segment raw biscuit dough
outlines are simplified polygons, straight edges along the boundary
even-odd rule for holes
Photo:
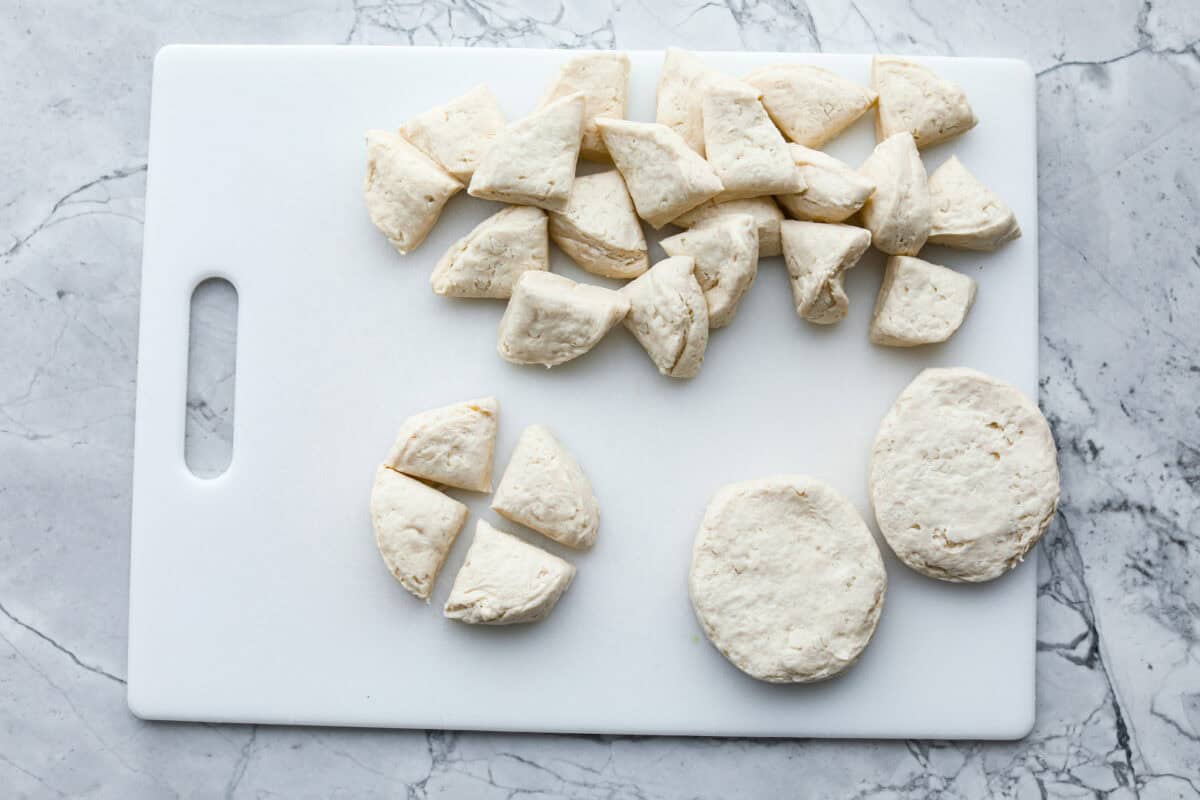
[[[446,202],[461,189],[463,185],[417,148],[396,133],[383,130],[369,130],[366,135],[368,164],[364,185],[366,205],[371,220],[386,236],[394,248],[402,254],[408,254],[422,243],[436,222]]]
[[[377,470],[371,494],[370,509],[377,547],[387,567],[406,590],[428,602],[437,576],[454,541],[465,522],[469,511],[465,505],[422,483],[385,466],[380,466]]]
[[[496,529],[481,519],[464,563],[456,576],[444,609],[445,616],[468,624],[503,625],[539,621],[548,615],[570,584],[575,574],[575,568],[572,564],[522,540]]]
[[[768,67],[746,76],[744,80],[762,92],[762,103],[774,122],[790,141],[817,149],[839,135],[862,116],[877,99],[875,92],[823,68],[806,65],[792,64]]]
[[[873,245],[882,252],[892,255],[916,255],[927,241],[931,223],[931,203],[927,175],[911,134],[902,132],[893,135],[878,144],[859,170],[861,175],[875,184],[875,191],[862,206],[861,215],[862,225],[871,231]]]
[[[783,213],[771,197],[761,197],[723,202],[709,201],[673,220],[672,224],[682,228],[689,229],[713,219],[734,214],[749,214],[755,219],[758,239],[758,257],[764,258],[782,255],[782,248],[780,234],[780,225],[783,220]]]
[[[777,201],[789,213],[797,219],[821,222],[843,222],[859,210],[875,191],[875,183],[843,162],[822,152],[792,143],[789,150],[807,186],[803,193],[777,196]]]
[[[529,271],[520,275],[500,324],[497,350],[503,359],[516,364],[540,364],[549,368],[569,361],[591,350],[614,325],[624,318],[629,309],[629,301],[619,292],[596,286],[580,284],[554,273]]]
[[[490,147],[499,131],[505,126],[505,120],[496,98],[484,83],[442,106],[436,107],[417,116],[402,125],[399,133],[457,179],[465,184],[469,182],[481,157]]]
[[[531,425],[522,432],[491,503],[491,508],[505,518],[530,528],[566,546],[579,549],[591,548],[596,538],[599,522],[599,506],[590,483],[577,462],[545,425]]]
[[[912,134],[917,147],[924,148],[961,134],[975,126],[978,121],[962,89],[957,84],[941,78],[931,70],[906,59],[889,56],[875,56],[872,65],[872,84],[879,97],[876,123],[877,137],[880,142],[901,131]]]
[[[764,109],[757,89],[743,82],[728,78],[709,80],[702,102],[706,157],[724,187],[717,199],[723,201],[770,195],[789,194],[803,191],[805,186],[784,139]]]
[[[681,137],[663,124],[601,119],[596,120],[608,151],[624,180],[639,215],[657,229],[720,193],[723,186],[710,164],[687,145]]]
[[[731,214],[717,217],[688,231],[662,240],[659,244],[669,256],[690,256],[694,261],[694,273],[703,291],[707,307],[709,327],[713,329],[727,325],[735,317],[739,301],[752,284],[757,274],[758,238],[755,218],[748,214]]]
[[[1017,565],[1049,528],[1060,494],[1055,444],[1048,424],[1036,405],[1014,386],[966,367],[925,369],[901,394],[882,421],[873,446],[870,467],[870,490],[878,527],[897,556],[910,567],[930,577],[956,582],[978,582],[994,579]]]
[[[1012,211],[1005,203],[967,169],[955,156],[951,156],[928,178],[932,209],[929,243],[973,250],[991,251],[1022,234]]]
[[[705,155],[702,108],[702,100],[706,81],[714,73],[692,54],[677,47],[668,47],[665,52],[663,65],[657,87],[656,106],[656,122],[667,126],[680,136],[691,148],[701,156]]]
[[[413,415],[404,421],[384,464],[402,473],[436,483],[479,492],[490,492],[493,454],[498,424],[498,403],[495,397],[485,397],[433,409]]]
[[[691,257],[671,257],[659,262],[646,273],[619,290],[630,302],[630,310],[623,323],[644,348],[661,374],[675,378],[691,378],[698,374],[703,362],[708,336],[709,322],[704,294],[694,274],[694,263]]]
[[[549,210],[560,210],[566,206],[575,174],[581,140],[585,102],[582,93],[575,93],[554,101],[505,127],[479,162],[467,191],[473,197],[521,205],[533,205]]]
[[[977,283],[968,276],[920,259],[904,256],[893,256],[888,260],[869,331],[870,341],[883,345],[908,347],[945,341],[958,330],[974,301]]]
[[[542,102],[542,106],[556,99],[577,92],[584,94],[585,104],[580,157],[594,161],[606,162],[610,160],[594,121],[596,117],[625,118],[630,65],[627,54],[615,52],[596,51],[575,56],[562,65],[556,78]]]
[[[690,599],[704,633],[721,654],[749,676],[773,683],[806,683],[833,677],[853,665],[871,640],[881,613],[887,581],[881,554],[867,526],[852,504],[828,485],[807,476],[783,475],[727,485],[718,491],[709,504],[694,544],[689,580]]]
[[[824,223],[787,220],[782,225],[783,247],[797,313],[801,317],[816,324],[833,324],[845,318],[848,307],[848,299],[843,286],[844,271],[855,266],[872,242],[870,232],[858,227],[836,223]]]
[[[519,275],[528,270],[549,270],[548,226],[546,212],[536,207],[512,206],[498,212],[482,222],[446,252],[435,267],[431,277],[432,290],[439,295],[467,298],[508,298]]]
[[[549,233],[557,245],[583,269],[600,276],[615,278],[634,278],[650,268],[646,239],[623,178],[616,169],[575,178],[566,208],[560,212],[550,212]]]

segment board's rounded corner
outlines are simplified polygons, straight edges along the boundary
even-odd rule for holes
[[[1031,700],[1019,709],[1019,715],[1014,718],[1010,725],[1004,727],[995,738],[1005,741],[1021,741],[1031,734],[1036,724],[1036,702]]]
[[[127,684],[126,695],[126,704],[131,714],[140,720],[147,721],[155,719],[156,715],[147,704],[146,700],[136,688],[136,685],[131,682]]]
[[[155,54],[152,67],[154,73],[157,74],[161,70],[169,67],[180,58],[187,46],[177,43],[169,43],[159,48]]]

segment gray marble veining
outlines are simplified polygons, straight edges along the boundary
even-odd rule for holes
[[[6,796],[170,797],[385,796],[650,798],[821,796],[1200,797],[1200,236],[1200,5],[1193,0],[1008,2],[773,0],[592,2],[459,0],[298,3],[283,0],[181,4],[161,1],[17,3],[0,10],[0,295],[0,783]],[[1017,743],[762,741],[529,736],[144,723],[127,713],[123,687],[129,511],[140,251],[151,65],[158,46],[176,42],[321,42],[647,48],[664,46],[1019,56],[1038,71],[1042,401],[1061,447],[1064,503],[1039,558],[1038,723],[1029,738]],[[217,367],[201,366],[193,418],[202,437],[221,438],[226,391]],[[218,335],[225,325],[216,310],[209,319]]]

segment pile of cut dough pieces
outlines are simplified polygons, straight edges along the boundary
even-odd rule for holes
[[[428,602],[438,575],[468,515],[468,508],[429,483],[478,492],[492,492],[492,466],[500,409],[494,396],[424,411],[405,420],[385,461],[377,468],[370,505],[377,546],[392,575],[413,595]],[[549,614],[574,578],[576,567],[567,561],[479,519],[474,538],[443,610],[446,617],[467,623],[498,625],[539,621]],[[490,505],[502,517],[535,531],[567,547],[586,550],[595,542],[599,525],[599,507],[590,483],[575,459],[544,425],[530,425],[522,433]]]
[[[368,131],[367,207],[373,221],[401,253],[409,253],[427,237],[447,200],[465,187],[471,196],[510,204],[454,244],[439,260],[430,279],[435,293],[453,297],[509,299],[499,330],[498,352],[511,363],[557,366],[588,352],[620,321],[636,337],[662,375],[693,378],[702,366],[710,329],[728,325],[755,279],[759,257],[784,255],[798,315],[815,324],[830,325],[846,317],[848,302],[842,279],[872,245],[889,256],[868,336],[876,344],[905,347],[945,341],[960,327],[976,296],[973,279],[917,257],[925,243],[990,251],[1021,234],[1012,211],[953,156],[928,176],[918,149],[956,137],[978,122],[962,89],[921,65],[896,57],[875,57],[870,90],[820,67],[792,64],[769,67],[738,79],[712,70],[686,51],[668,48],[658,86],[656,123],[625,120],[630,63],[622,53],[592,52],[567,60],[532,114],[508,124],[486,85],[409,120],[397,131]],[[875,106],[878,146],[857,170],[820,150]],[[618,291],[549,273],[550,238],[586,272],[631,281]],[[669,223],[688,230],[660,242],[669,257],[651,266],[641,218],[657,230]],[[615,169],[577,177],[578,158],[614,164]]]

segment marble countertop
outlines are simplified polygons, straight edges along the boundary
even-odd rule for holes
[[[1087,2],[888,0],[793,2],[778,0],[577,2],[460,0],[295,3],[282,0],[180,4],[159,0],[14,4],[0,11],[0,108],[0,321],[0,782],[7,796],[137,797],[398,796],[645,798],[823,796],[1200,798],[1200,233],[1200,6],[1193,0]],[[124,680],[128,544],[139,278],[151,66],[157,48],[171,42],[351,43],[790,50],[1015,56],[1029,60],[1038,74],[1041,265],[1041,401],[1060,444],[1063,488],[1061,511],[1039,551],[1038,721],[1032,735],[1016,743],[769,741],[309,729],[141,722],[126,710]],[[225,393],[215,375],[191,408],[198,431],[219,440]]]

